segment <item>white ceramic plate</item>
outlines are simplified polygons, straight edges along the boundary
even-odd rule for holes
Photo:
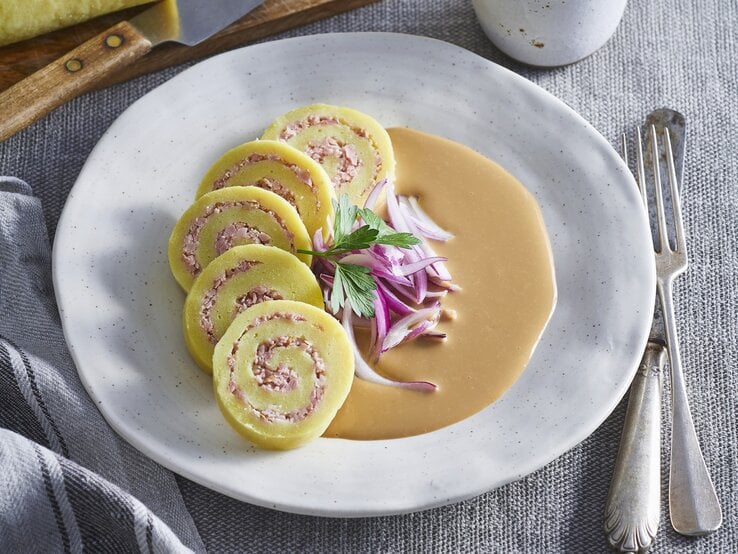
[[[655,280],[649,234],[631,176],[604,138],[570,108],[530,82],[463,49],[431,39],[391,34],[364,33],[313,36],[256,45],[221,55],[190,68],[136,102],[108,130],[90,156],[71,193],[58,228],[53,258],[56,290],[65,333],[84,385],[114,429],[152,459],[197,482],[244,501],[292,512],[336,516],[365,516],[413,511],[465,499],[524,476],[564,453],[594,431],[622,398],[640,358],[650,322]],[[552,242],[558,285],[558,306],[526,372],[501,400],[467,420],[423,436],[384,441],[317,440],[302,449],[281,453],[257,451],[227,426],[213,400],[210,378],[197,369],[186,351],[179,325],[183,295],[167,269],[166,243],[174,222],[192,200],[200,176],[223,151],[258,136],[271,119],[295,107],[317,101],[347,105],[370,113],[386,126],[409,126],[466,144],[502,164],[534,193],[541,205]]]

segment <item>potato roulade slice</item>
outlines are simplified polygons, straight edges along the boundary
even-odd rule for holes
[[[325,430],[348,395],[354,375],[354,361],[351,347],[341,324],[323,310],[300,302],[281,300],[263,302],[248,309],[237,317],[215,348],[213,373],[215,394],[221,410],[230,424],[249,440],[264,448],[287,449],[299,446],[321,435]]]
[[[200,367],[209,374],[212,370],[212,356],[215,345],[238,313],[255,304],[268,300],[288,299],[301,301],[323,309],[324,305],[321,290],[314,276],[308,267],[294,256],[275,247],[252,244],[234,247],[211,262],[195,280],[185,302],[183,317],[184,336],[189,350]]]
[[[293,254],[309,266],[312,256],[297,253],[298,249],[311,249],[311,242],[306,229],[295,209],[284,199],[271,192],[253,187],[229,187],[229,188],[211,192],[198,199],[182,216],[175,226],[169,240],[168,254],[171,271],[180,285],[187,291],[201,271],[214,259],[232,247],[245,244],[263,244],[277,247]]]
[[[390,137],[384,128],[375,120],[369,116],[352,109],[321,104],[316,104],[294,110],[276,119],[263,134],[263,138],[283,141],[306,153],[324,167],[330,177],[338,195],[346,191],[354,204],[363,206],[368,195],[380,180],[394,177],[395,161]]]
[[[197,198],[209,192],[229,186],[255,186],[276,193],[295,207],[311,237],[317,229],[326,228],[329,217],[333,217],[331,200],[334,196],[330,180],[321,166],[303,153],[279,141],[257,140],[240,145],[227,152],[211,167],[203,178],[197,192]]]

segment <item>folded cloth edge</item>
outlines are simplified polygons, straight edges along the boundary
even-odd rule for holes
[[[47,550],[76,551],[74,537],[80,535],[79,548],[88,549],[98,543],[105,522],[110,525],[110,537],[120,521],[127,521],[131,549],[145,552],[204,551],[204,546],[186,507],[173,474],[134,449],[109,427],[82,386],[64,340],[54,296],[51,275],[51,252],[40,202],[33,194],[30,186],[20,179],[0,177],[0,314],[0,396],[0,457],[5,475],[0,481],[0,506],[12,507],[12,513],[0,513],[0,551],[13,551],[13,528],[20,530],[38,547],[39,536],[49,541]],[[58,524],[62,515],[59,502],[63,496],[69,499],[75,532],[62,533]],[[58,525],[48,527],[49,520],[34,515],[47,511],[50,504]],[[32,470],[18,463],[31,464],[34,457],[45,461]],[[59,467],[57,480],[48,476],[48,467]],[[30,519],[23,522],[16,521],[11,514],[26,514]],[[106,509],[88,509],[89,502]],[[150,522],[142,527],[136,518]],[[55,494],[38,494],[45,490]]]

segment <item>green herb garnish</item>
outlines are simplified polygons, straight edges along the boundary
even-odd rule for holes
[[[338,202],[333,202],[335,215],[333,232],[334,238],[333,245],[323,252],[301,249],[297,252],[325,258],[335,263],[335,273],[330,302],[332,311],[336,313],[348,300],[354,312],[361,317],[374,317],[374,294],[376,283],[368,268],[360,265],[340,262],[341,257],[349,253],[369,249],[372,245],[379,244],[407,248],[421,243],[420,239],[408,232],[396,232],[371,210],[367,208],[360,209],[350,203],[348,196],[344,193],[340,197]],[[365,223],[356,229],[352,229],[358,217]]]

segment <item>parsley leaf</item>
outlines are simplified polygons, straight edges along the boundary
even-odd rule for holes
[[[340,197],[338,202],[333,201],[335,217],[334,224],[334,241],[337,246],[346,236],[351,234],[353,225],[356,220],[358,211],[358,207],[351,204],[348,195],[344,193]]]
[[[333,248],[335,250],[342,250],[346,251],[359,250],[368,248],[377,240],[378,232],[366,225],[364,225],[342,238],[340,242],[337,241]]]
[[[326,258],[335,264],[335,273],[330,299],[331,312],[336,313],[348,302],[355,313],[361,317],[373,317],[376,283],[369,268],[353,264],[341,262],[341,257],[348,253],[367,249],[376,244],[380,244],[405,248],[420,244],[421,240],[411,233],[397,232],[369,208],[360,208],[351,204],[348,195],[344,193],[333,204],[335,214],[333,234],[333,246],[322,252],[300,249],[296,252]],[[364,225],[354,229],[357,217],[361,217]]]
[[[371,210],[367,208],[358,210],[358,214],[370,228],[378,230],[378,237],[396,232],[388,225],[376,214]]]
[[[393,233],[378,237],[375,241],[375,244],[380,244],[400,247],[401,248],[408,248],[411,246],[420,244],[422,242],[411,233],[405,232],[398,233]]]
[[[384,222],[381,218],[368,208],[357,210],[360,216],[370,228],[376,229],[378,233],[374,243],[379,244],[395,246],[403,248],[408,248],[411,246],[420,244],[422,242],[411,233],[405,232],[397,232]]]
[[[333,311],[337,312],[336,306],[345,306],[345,300],[349,301],[352,308],[358,316],[370,318],[374,316],[374,292],[376,288],[376,284],[370,273],[370,268],[353,264],[345,264],[337,262],[333,289],[331,295],[331,307]]]

